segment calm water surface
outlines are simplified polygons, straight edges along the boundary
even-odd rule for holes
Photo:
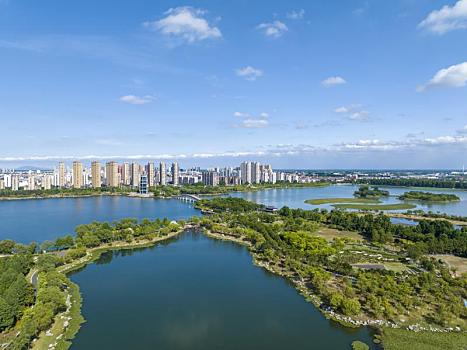
[[[191,230],[173,241],[148,249],[107,253],[97,262],[72,275],[71,279],[80,286],[84,301],[82,312],[87,321],[83,326],[73,342],[72,350],[98,349],[103,350],[133,349],[196,350],[234,350],[333,349],[349,349],[352,340],[361,340],[372,345],[370,332],[366,327],[356,330],[344,328],[325,319],[313,305],[306,302],[287,281],[253,265],[251,257],[246,248],[227,242],[213,240]]]
[[[307,209],[320,208],[333,209],[332,205],[322,205],[316,206],[303,203],[307,199],[330,198],[352,198],[354,191],[358,189],[358,186],[350,185],[331,185],[333,186],[322,187],[279,189],[275,189],[253,192],[243,192],[233,193],[232,196],[243,198],[255,202],[274,206],[279,208],[286,205],[292,208],[300,208]],[[425,203],[412,201],[408,202],[417,205],[417,208],[425,211],[441,212],[453,215],[467,216],[467,191],[438,189],[428,189],[396,187],[387,187],[381,186],[380,188],[389,191],[391,196],[387,198],[381,198],[383,204],[402,203],[397,197],[408,191],[420,191],[436,193],[445,193],[454,194],[460,197],[461,201],[448,203]]]
[[[41,242],[55,238],[73,232],[76,226],[94,221],[113,221],[127,217],[156,219],[165,217],[176,220],[200,214],[193,206],[174,199],[147,199],[113,196],[98,197],[0,201],[0,239],[11,239],[24,243],[28,243],[32,241]],[[346,185],[335,185],[326,187],[308,188],[279,189],[250,192],[234,193],[230,195],[261,203],[281,207],[285,205],[294,208],[312,209],[317,207],[331,209],[330,205],[314,206],[304,203],[305,199],[347,197],[351,197],[358,186]],[[445,190],[424,190],[423,191],[450,193],[455,194],[461,198],[461,202],[456,202],[444,204],[423,204],[419,202],[411,202],[418,205],[418,209],[437,211],[455,215],[467,216],[467,191]],[[418,190],[414,188],[381,187],[390,191],[392,196],[383,200],[384,203],[396,203],[401,202],[395,197],[409,190]]]
[[[189,218],[194,215],[199,215],[199,211],[193,208],[193,206],[175,199],[152,199],[134,198],[119,196],[101,196],[95,197],[48,199],[19,200],[11,201],[0,201],[0,239],[12,239],[19,242],[28,243],[32,241],[41,242],[54,239],[65,234],[73,233],[76,226],[94,221],[107,221],[111,222],[122,218],[131,217],[141,219],[146,218],[153,219],[166,217],[172,220]]]

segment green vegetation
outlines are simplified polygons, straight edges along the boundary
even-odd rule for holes
[[[416,187],[448,188],[453,189],[467,189],[467,181],[445,180],[432,179],[414,178],[388,178],[386,179],[365,179],[358,182],[361,183],[366,183],[371,185],[384,186]]]
[[[342,209],[367,210],[378,211],[396,210],[400,210],[411,209],[416,207],[417,206],[412,204],[406,203],[397,203],[395,204],[377,204],[373,205],[369,204],[337,204],[333,205],[335,208]]]
[[[379,199],[373,198],[323,198],[319,199],[313,199],[305,200],[305,203],[313,205],[331,204],[342,203],[380,203]]]
[[[214,207],[207,201],[202,205],[208,209],[219,208],[222,200],[225,211],[201,218],[200,225],[212,233],[247,243],[257,263],[278,274],[286,276],[296,283],[305,295],[312,293],[319,299],[313,301],[325,309],[330,308],[343,320],[362,320],[381,319],[403,325],[416,323],[438,327],[461,327],[465,330],[467,314],[462,299],[466,297],[467,277],[453,278],[444,264],[416,253],[416,249],[431,250],[446,250],[467,255],[467,230],[457,231],[447,222],[425,221],[414,227],[404,227],[392,224],[388,216],[367,214],[363,216],[356,213],[337,211],[292,209],[285,207],[275,213],[229,210],[230,202],[236,208],[240,203],[229,198],[219,198]],[[315,233],[323,226],[358,232],[369,241],[360,243],[340,238],[330,242]],[[395,270],[373,270],[352,268],[352,264],[365,263],[400,263]],[[413,261],[407,262],[407,257],[412,257]],[[249,202],[244,201],[245,208]]]
[[[39,349],[47,349],[52,341],[57,341],[57,349],[67,349],[71,345],[70,341],[78,331],[83,320],[80,311],[81,300],[78,287],[68,279],[62,270],[71,271],[92,260],[93,252],[128,246],[150,244],[179,231],[184,224],[183,220],[178,223],[159,219],[152,221],[145,219],[138,223],[137,219],[123,219],[112,224],[95,222],[75,227],[76,237],[68,235],[41,244],[42,254],[35,253],[36,245],[24,246],[8,240],[0,242],[0,247],[7,256],[0,259],[0,334],[0,348],[4,344],[9,344],[6,348],[14,350],[28,349],[33,339],[48,331],[53,335],[39,338],[35,345]],[[37,275],[36,294],[33,286],[25,276]],[[91,258],[80,263],[87,255]],[[66,318],[56,316],[67,314]],[[56,254],[57,250],[65,253]],[[68,263],[70,268],[65,268]],[[67,318],[71,318],[68,323]]]
[[[373,187],[371,188],[367,185],[361,185],[358,190],[354,192],[354,196],[358,198],[374,198],[385,197],[389,196],[389,191],[381,190],[377,187]]]
[[[226,212],[224,211],[233,212],[243,212],[259,210],[264,208],[264,205],[262,205],[251,202],[238,198],[214,198],[210,200],[203,200],[197,201],[195,207],[202,210],[207,210],[215,212]]]
[[[356,341],[352,342],[352,349],[355,350],[369,350],[369,346],[365,343],[360,341]]]
[[[443,202],[460,201],[459,197],[453,194],[433,193],[428,192],[414,191],[409,191],[398,197],[401,200],[413,200],[420,201],[439,202]]]
[[[82,188],[78,189],[72,188],[55,188],[48,190],[43,190],[41,189],[29,191],[30,190],[23,190],[13,191],[9,189],[0,190],[0,198],[33,198],[56,197],[63,197],[86,196],[95,196],[109,194],[127,194],[131,192],[131,188],[127,187],[121,187],[117,188],[113,187],[103,187],[99,188]]]
[[[381,338],[385,350],[404,350],[408,349],[413,350],[465,350],[467,342],[467,333],[463,332],[446,333],[422,332],[413,332],[402,329],[383,328]]]
[[[467,216],[463,216],[451,215],[443,213],[435,213],[431,211],[425,212],[422,210],[409,210],[405,213],[408,215],[417,216],[428,218],[441,219],[451,220],[452,221],[467,222]]]
[[[270,183],[265,183],[246,185],[229,185],[207,186],[201,183],[191,185],[173,186],[156,186],[150,190],[156,195],[154,197],[165,198],[182,194],[205,195],[216,195],[225,194],[233,192],[247,192],[258,191],[268,189],[294,188],[315,187],[324,187],[330,184],[326,182],[302,183],[298,183],[278,182],[274,184]]]

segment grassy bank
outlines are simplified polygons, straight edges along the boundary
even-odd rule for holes
[[[378,199],[370,198],[321,198],[319,199],[313,199],[305,200],[305,203],[313,205],[331,204],[348,203],[374,203],[372,204],[381,203],[382,202]]]
[[[414,332],[402,329],[383,328],[381,338],[383,344],[384,350],[404,350],[408,349],[413,350],[465,350],[467,342],[467,332],[452,332],[448,333],[430,332]]]
[[[398,210],[403,210],[412,209],[416,207],[417,206],[412,204],[406,203],[397,203],[395,204],[373,204],[375,205],[369,204],[334,204],[333,207],[340,209],[344,209],[365,210],[377,211]]]

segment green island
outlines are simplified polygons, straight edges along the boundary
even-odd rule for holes
[[[350,204],[343,203],[341,204],[334,204],[333,207],[340,209],[349,209],[367,211],[377,211],[398,210],[414,209],[417,206],[409,203],[382,204],[354,204],[350,203]]]
[[[380,190],[379,188],[375,186],[371,187],[367,185],[361,185],[358,190],[354,192],[354,197],[359,198],[374,198],[387,197],[390,195],[389,191],[384,190]]]
[[[460,198],[456,195],[452,194],[436,193],[417,191],[409,191],[398,197],[401,200],[428,201],[426,202],[447,202],[460,201]]]
[[[467,296],[467,275],[456,276],[441,260],[431,257],[430,254],[448,254],[460,258],[467,258],[467,228],[459,230],[445,220],[424,220],[415,226],[393,225],[385,214],[359,214],[354,212],[281,208],[276,212],[268,212],[264,206],[237,198],[216,198],[210,200],[200,200],[195,204],[199,209],[212,214],[183,221],[122,219],[113,223],[97,222],[76,226],[75,236],[68,235],[42,243],[39,250],[36,244],[24,245],[7,240],[0,242],[0,346],[10,349],[68,349],[83,320],[80,313],[81,301],[78,287],[68,279],[67,274],[93,261],[107,250],[149,246],[176,236],[188,228],[196,228],[210,237],[232,241],[247,247],[255,264],[289,280],[301,294],[327,317],[350,327],[369,326],[377,329],[376,341],[381,342],[385,349],[406,349],[415,344],[430,344],[423,349],[461,349],[459,344],[467,344],[467,313],[463,301]]]

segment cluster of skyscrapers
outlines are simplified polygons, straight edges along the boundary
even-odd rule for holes
[[[144,194],[150,188],[158,185],[162,186],[169,185],[175,186],[202,183],[207,186],[270,183],[280,181],[295,182],[299,181],[298,174],[279,172],[274,172],[271,166],[257,162],[244,162],[237,168],[232,167],[205,169],[195,168],[180,170],[178,163],[167,164],[161,161],[157,166],[152,162],[142,165],[135,162],[131,163],[127,162],[119,163],[112,161],[104,163],[95,160],[87,167],[80,161],[73,161],[70,167],[61,161],[53,171],[27,171],[3,170],[0,174],[0,189],[23,190],[29,190],[59,188],[75,188],[128,187],[138,190]]]

